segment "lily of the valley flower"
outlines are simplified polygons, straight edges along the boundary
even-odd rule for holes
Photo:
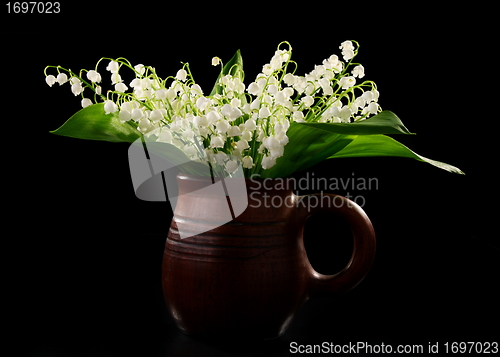
[[[59,84],[60,85],[61,85],[67,82],[68,80],[68,78],[66,74],[64,73],[60,73],[58,74],[56,79]]]
[[[119,67],[119,63],[115,61],[110,61],[110,62],[106,68],[106,70],[110,71],[112,73],[118,73]]]
[[[353,58],[355,54],[354,52],[354,48],[355,49],[353,44],[352,41],[344,41],[339,48],[342,49],[342,54],[345,61],[347,61]]]
[[[239,166],[238,162],[235,160],[229,160],[226,164],[226,168],[227,172],[231,174],[237,170]]]
[[[243,157],[242,161],[242,165],[243,167],[248,169],[252,169],[254,165],[252,157],[247,155],[248,156]]]
[[[214,164],[231,174],[237,172],[240,163],[247,174],[269,169],[283,156],[289,141],[287,132],[292,123],[312,122],[331,123],[348,123],[366,118],[381,111],[378,101],[379,94],[374,83],[369,81],[356,81],[366,76],[363,65],[349,63],[357,53],[357,42],[345,41],[340,45],[343,61],[335,53],[303,75],[297,74],[295,62],[291,73],[287,67],[291,61],[291,46],[286,50],[278,47],[270,61],[263,66],[261,71],[247,87],[242,81],[243,75],[237,71],[221,75],[217,84],[223,89],[218,94],[206,96],[199,85],[195,83],[187,63],[166,81],[156,76],[155,68],[141,64],[134,66],[124,59],[110,60],[105,69],[111,73],[111,84],[115,87],[102,95],[102,78],[97,69],[79,72],[86,73],[86,80],[72,72],[57,66],[57,78],[50,74],[44,79],[50,87],[56,82],[61,85],[68,81],[68,73],[73,94],[82,96],[81,105],[85,108],[102,99],[105,114],[115,116],[123,124],[132,124],[140,133],[157,141],[174,145],[190,159],[207,165]],[[123,68],[128,68],[136,77],[126,84],[119,72]],[[94,101],[83,97],[83,90],[89,86],[95,94]],[[219,57],[212,57],[213,66],[221,64]]]
[[[80,79],[76,77],[72,77],[70,80],[71,84],[71,90],[75,96],[79,95],[80,94],[84,91],[84,88]]]
[[[56,83],[56,77],[52,75],[47,75],[45,79],[47,84],[48,84],[51,88],[53,84]]]
[[[352,73],[354,77],[363,78],[365,75],[364,71],[364,67],[361,65],[357,65],[357,66],[353,68]]]
[[[116,83],[115,86],[115,91],[120,92],[126,92],[128,88],[124,83],[120,82],[121,83]]]
[[[100,74],[96,71],[95,70],[91,70],[87,72],[87,78],[93,82],[94,83],[100,83],[102,79]]]
[[[87,98],[83,98],[85,99],[82,99],[81,104],[83,108],[84,108],[93,104],[91,100]]]
[[[353,76],[350,76],[346,77],[342,77],[339,82],[342,86],[342,89],[348,89],[355,85],[356,81],[356,80]]]
[[[117,105],[112,101],[111,100],[107,100],[106,102],[105,100],[104,107],[105,113],[108,114],[114,113],[119,110],[118,109]]]
[[[181,69],[177,72],[176,76],[176,80],[177,79],[184,82],[187,78],[187,71],[183,69]]]

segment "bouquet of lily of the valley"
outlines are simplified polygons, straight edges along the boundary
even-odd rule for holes
[[[345,41],[340,46],[342,59],[334,54],[303,76],[296,74],[298,66],[292,59],[292,48],[286,41],[280,44],[269,62],[247,87],[244,83],[243,61],[239,51],[224,65],[218,57],[212,58],[212,66],[221,65],[221,71],[211,92],[207,95],[194,80],[187,62],[174,75],[162,80],[157,74],[155,68],[139,64],[135,66],[125,59],[102,58],[92,70],[81,70],[78,74],[59,66],[47,66],[45,71],[47,85],[69,83],[75,96],[80,95],[82,108],[53,133],[77,138],[123,142],[157,143],[163,148],[160,154],[187,173],[202,175],[209,172],[230,177],[238,172],[246,177],[257,175],[264,178],[287,177],[296,171],[306,169],[326,159],[371,156],[395,156],[413,158],[455,173],[462,173],[458,168],[420,156],[386,134],[411,134],[396,115],[389,111],[382,111],[378,103],[379,95],[375,82],[363,80],[365,73],[363,65],[353,62],[360,46],[354,41]],[[104,61],[114,89],[103,93],[99,65]],[[135,77],[126,85],[120,74],[128,70]],[[50,68],[54,74],[47,74]]]

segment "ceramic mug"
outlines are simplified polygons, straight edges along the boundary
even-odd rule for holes
[[[373,227],[365,212],[355,203],[344,197],[330,194],[321,194],[297,196],[293,193],[290,181],[279,179],[245,179],[246,190],[241,190],[231,197],[231,201],[239,200],[247,203],[243,212],[230,221],[217,226],[223,211],[227,213],[228,197],[203,191],[215,182],[210,178],[179,174],[177,178],[179,194],[165,247],[162,272],[162,284],[167,307],[180,330],[185,334],[202,337],[247,337],[257,339],[275,338],[284,334],[292,322],[297,312],[307,299],[320,295],[334,295],[346,292],[361,282],[370,269],[374,258],[376,242]],[[320,211],[339,216],[350,225],[354,242],[351,259],[343,270],[334,275],[323,275],[315,271],[310,264],[303,243],[304,224],[307,218]],[[203,232],[184,238],[178,233],[180,225],[184,231]],[[225,180],[229,191],[233,182]],[[316,239],[329,238],[326,232],[324,236]],[[206,231],[202,226],[213,227]]]

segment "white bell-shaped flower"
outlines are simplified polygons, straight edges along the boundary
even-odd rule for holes
[[[157,141],[159,142],[170,143],[171,145],[172,141],[172,133],[167,129],[163,129],[159,135]]]
[[[176,76],[176,80],[177,79],[184,82],[187,78],[187,71],[183,69],[181,69],[177,72]]]
[[[301,101],[306,107],[311,107],[314,103],[314,99],[313,97],[308,95],[302,98]]]
[[[375,97],[373,92],[371,91],[367,91],[363,93],[361,97],[368,103],[372,101],[374,98]]]
[[[50,75],[46,76],[45,80],[47,84],[51,87],[53,87],[51,86],[57,82],[55,81],[57,81],[55,76],[53,75]]]
[[[233,109],[231,105],[229,104],[225,104],[221,109],[221,114],[228,118],[230,118],[232,113],[232,109]]]
[[[115,84],[123,82],[123,81],[120,75],[116,72],[117,73],[112,73],[111,78],[112,84],[115,85]]]
[[[342,54],[345,61],[347,61],[354,57],[354,48],[355,50],[353,43],[350,41],[344,41],[339,48],[342,49]]]
[[[195,97],[204,95],[203,94],[203,91],[200,85],[196,84],[193,84],[191,87],[190,92],[191,96]]]
[[[219,113],[217,111],[213,110],[214,111],[210,111],[206,116],[207,119],[210,124],[215,124],[217,121],[221,119],[221,117]]]
[[[293,85],[295,83],[296,79],[296,78],[293,74],[289,73],[287,73],[284,77],[283,79],[286,84],[289,85]]]
[[[233,173],[238,169],[239,165],[237,161],[235,160],[229,160],[226,164],[226,171],[231,174],[232,173]]]
[[[110,61],[110,62],[106,68],[106,70],[110,71],[112,73],[118,73],[119,67],[119,63],[115,61]]]
[[[269,63],[267,64],[265,64],[262,69],[262,73],[267,76],[270,76],[273,72],[274,71],[273,66]]]
[[[118,112],[118,107],[113,101],[109,100],[108,100],[104,102],[104,109],[106,114],[108,114],[115,113],[117,110]]]
[[[339,118],[340,116],[340,108],[338,106],[334,105],[329,108],[328,109],[325,113],[331,117],[335,118]]]
[[[347,41],[342,42],[339,48],[343,50],[350,49],[350,50],[354,50],[354,46],[352,42],[352,41],[347,40]]]
[[[136,89],[142,89],[142,80],[138,78],[134,78],[130,83],[130,87]]]
[[[267,87],[267,92],[272,95],[275,95],[278,91],[278,87],[276,85],[272,84]]]
[[[250,109],[253,110],[259,110],[261,104],[259,99],[257,97],[250,105]]]
[[[122,108],[119,113],[119,119],[121,123],[124,123],[130,120],[131,120],[131,115],[130,111],[126,110]]]
[[[253,132],[248,130],[243,130],[241,136],[240,134],[241,139],[248,140],[246,141],[250,141],[252,140]]]
[[[68,80],[68,78],[66,74],[64,73],[60,73],[58,74],[56,79],[59,85],[61,85],[67,82]]]
[[[137,122],[138,121],[143,118],[143,111],[140,109],[136,108],[132,110],[131,115],[131,119]]]
[[[280,145],[275,148],[270,150],[271,157],[274,159],[278,159],[277,158],[282,156],[284,152],[284,145]]]
[[[115,91],[119,92],[123,92],[123,93],[127,91],[128,87],[123,83],[118,83],[116,84],[115,85]]]
[[[134,68],[141,76],[144,75],[145,71],[145,66],[143,64],[139,64],[135,66],[134,67]]]
[[[330,86],[325,86],[327,87],[322,87],[323,93],[326,97],[327,96],[333,95],[334,91],[333,93],[333,88]]]
[[[350,49],[347,49],[342,51],[342,54],[345,61],[348,61],[354,57],[354,51]]]
[[[242,160],[242,166],[245,168],[250,169],[254,166],[253,159],[252,157],[247,155],[248,156],[243,157]]]
[[[351,110],[348,106],[344,106],[340,111],[339,114],[339,118],[344,122],[349,122],[351,114],[352,114]]]
[[[286,104],[289,99],[286,95],[284,91],[280,91],[276,93],[275,98],[275,103],[278,104],[282,105],[286,105]]]
[[[71,77],[70,79],[70,83],[73,84],[80,84],[82,83],[80,79],[77,77]]]
[[[197,100],[195,105],[199,110],[203,111],[208,107],[206,106],[210,105],[211,101],[209,98],[203,97],[199,97]]]
[[[233,112],[232,110],[231,115],[229,118],[232,120],[235,120],[242,116],[243,114],[240,109],[241,108],[233,108]]]
[[[244,123],[246,131],[247,130],[252,131],[256,129],[256,121],[252,118],[250,118]]]
[[[264,156],[262,160],[261,165],[263,169],[268,169],[275,165],[276,161],[276,159],[274,159],[269,156]]]
[[[361,96],[355,99],[354,103],[353,103],[356,107],[361,108],[365,107],[366,103],[366,100]]]
[[[193,119],[193,123],[197,128],[202,127],[206,127],[209,125],[208,118],[207,120],[206,116],[197,116]]]
[[[302,111],[294,111],[292,115],[292,119],[293,118],[295,122],[304,122],[304,115]]]
[[[262,106],[259,111],[258,117],[262,119],[265,118],[269,117],[272,114],[267,106]]]
[[[279,136],[280,141],[280,145],[283,147],[289,142],[289,139],[287,135],[283,133]]]
[[[187,129],[182,132],[182,136],[185,140],[192,141],[194,137],[194,133],[191,129]]]
[[[76,96],[80,94],[84,91],[84,87],[82,85],[80,81],[79,81],[72,84],[71,89],[72,93]]]
[[[167,89],[163,88],[161,89],[160,89],[155,92],[156,98],[156,99],[161,100],[165,100],[167,97]]]
[[[351,72],[354,77],[362,78],[365,76],[364,67],[362,65],[358,65],[353,68],[352,72]]]
[[[210,147],[215,148],[221,148],[224,146],[224,142],[222,138],[219,136],[212,136],[211,139],[210,143]]]
[[[150,114],[149,117],[150,120],[155,123],[161,121],[163,118],[162,110],[158,109],[154,109]]]
[[[371,114],[376,114],[378,111],[379,106],[378,103],[374,102],[371,102],[367,107],[367,111]]]
[[[223,119],[220,119],[216,124],[216,129],[218,133],[223,134],[221,133],[226,133],[227,131],[231,126],[227,120]]]
[[[241,153],[244,150],[249,148],[250,147],[248,141],[244,139],[240,139],[237,143],[236,141],[236,147]]]
[[[241,131],[239,127],[237,126],[231,126],[227,132],[227,136],[230,137],[239,136],[241,135]]]
[[[356,81],[356,79],[352,76],[345,76],[340,79],[339,84],[342,85],[342,89],[348,89],[355,85]]]
[[[150,122],[149,119],[145,118],[144,118],[140,120],[140,121],[137,129],[142,133],[144,134],[150,131],[153,127]]]
[[[82,99],[81,104],[83,108],[84,108],[93,104],[91,100],[87,98],[83,98],[85,99]]]
[[[213,155],[214,160],[215,158],[214,163],[215,163],[219,165],[223,165],[225,161],[229,160],[228,159],[228,155],[226,153],[219,151],[219,152]]]
[[[96,71],[95,70],[91,70],[87,72],[87,77],[91,82],[96,83],[100,83],[102,79],[100,74]]]
[[[256,82],[253,82],[248,86],[247,91],[249,93],[256,96],[260,94],[262,90]]]
[[[183,148],[183,152],[189,157],[195,157],[197,155],[197,151],[195,147],[192,145],[185,145]]]
[[[270,136],[266,138],[265,138],[263,142],[263,144],[266,148],[271,149],[277,148],[280,145],[279,140],[277,140],[274,136]]]

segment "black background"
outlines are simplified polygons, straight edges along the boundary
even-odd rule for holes
[[[300,4],[294,9],[244,3],[237,7],[215,2],[207,5],[159,6],[146,3],[104,7],[101,2],[71,5],[63,1],[60,14],[9,14],[2,8],[2,110],[4,146],[4,246],[6,293],[12,303],[5,304],[6,323],[19,356],[175,356],[290,355],[290,341],[302,344],[365,342],[373,344],[423,344],[440,342],[440,353],[446,341],[498,341],[500,243],[495,228],[498,198],[494,132],[499,113],[494,83],[497,79],[493,24],[488,15],[492,9],[437,9],[423,4],[372,8],[351,4],[324,5],[320,3]],[[43,70],[46,65],[61,65],[76,70],[93,67],[100,57],[125,57],[132,62],[155,66],[161,77],[174,74],[187,61],[197,82],[209,93],[219,70],[209,64],[214,55],[227,61],[238,48],[242,51],[247,85],[271,58],[279,41],[289,40],[301,75],[332,54],[340,54],[338,47],[345,39],[356,39],[361,46],[357,61],[364,65],[367,79],[377,82],[382,108],[394,111],[416,136],[396,138],[421,155],[458,166],[467,176],[455,175],[414,160],[394,158],[342,159],[320,163],[308,172],[318,177],[376,177],[379,189],[348,193],[365,197],[364,209],[373,222],[377,236],[377,255],[372,270],[361,284],[343,296],[308,301],[287,335],[274,341],[233,344],[228,341],[200,342],[180,334],[167,315],[162,299],[160,272],[163,247],[172,214],[168,203],[143,202],[136,198],[131,184],[126,144],[84,141],[49,134],[80,108],[80,99],[73,96],[68,85],[49,87],[45,84]],[[307,222],[305,242],[311,263],[320,273],[331,274],[341,269],[349,257],[350,240],[345,226],[326,217],[316,217]],[[104,81],[110,81],[105,71],[101,70]]]

